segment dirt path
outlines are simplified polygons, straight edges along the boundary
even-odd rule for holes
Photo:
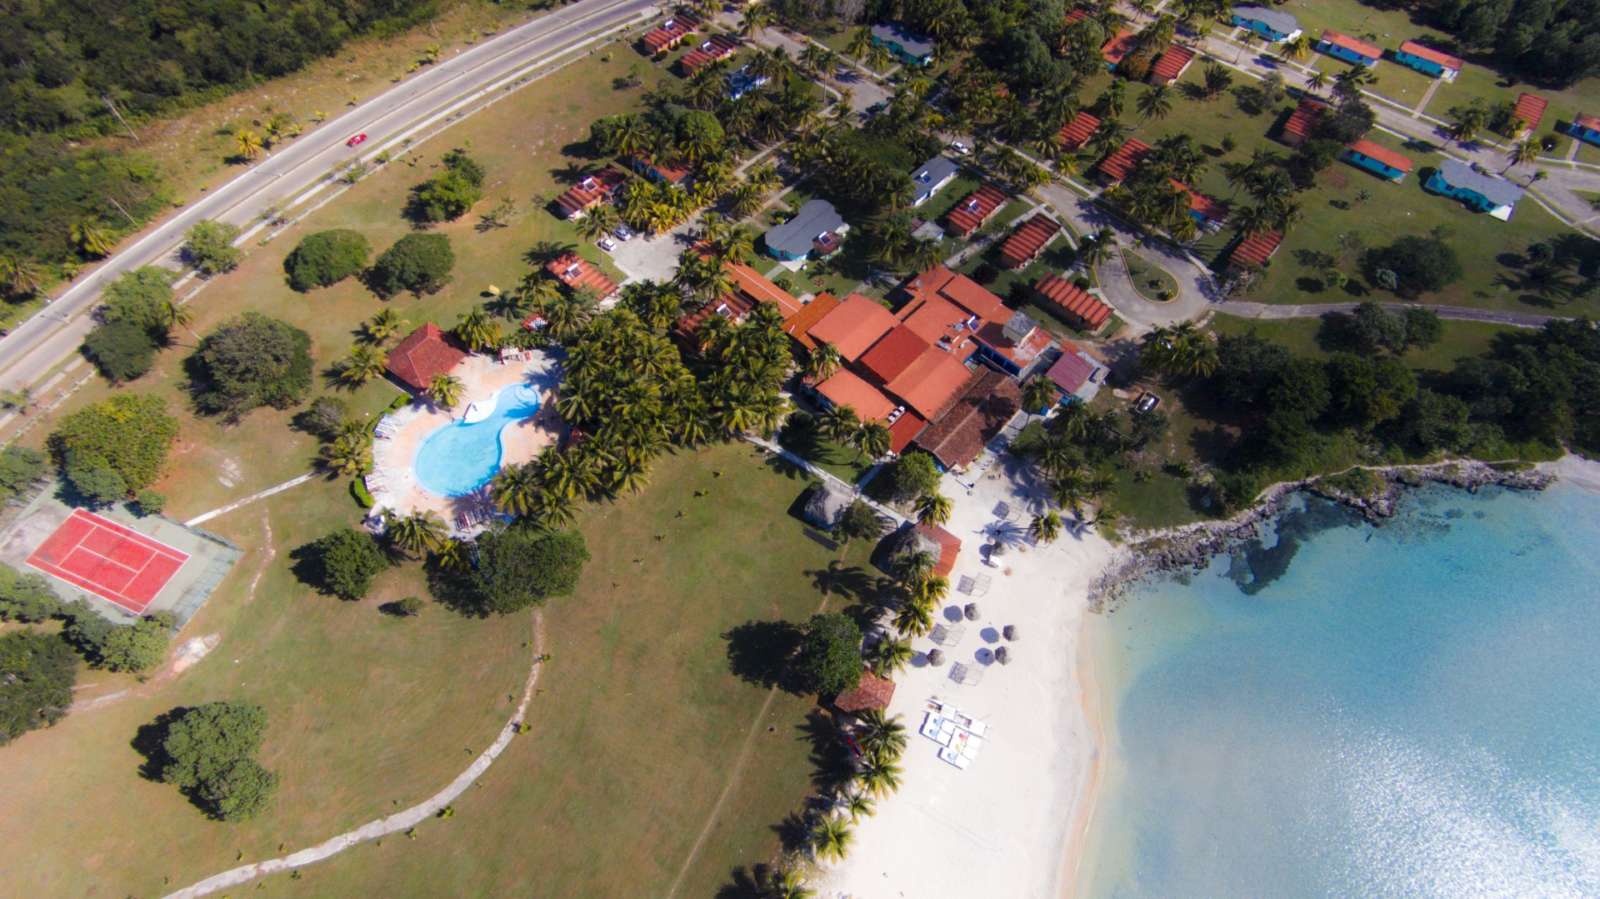
[[[169,894],[167,899],[191,899],[247,883],[260,877],[292,870],[322,861],[361,843],[411,829],[431,818],[461,795],[481,777],[516,736],[531,701],[542,665],[545,637],[543,616],[535,610],[532,619],[533,641],[533,659],[520,702],[494,742],[446,787],[424,801],[399,812],[374,820],[308,848],[280,857],[237,867],[212,876]]]

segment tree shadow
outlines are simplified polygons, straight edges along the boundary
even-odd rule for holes
[[[142,778],[154,782],[161,782],[167,767],[173,761],[162,746],[172,726],[189,712],[189,707],[179,706],[161,714],[152,721],[139,727],[129,745],[144,759],[138,770]]]
[[[727,643],[726,655],[731,672],[740,679],[755,685],[768,688],[776,687],[787,692],[798,692],[790,669],[789,660],[800,645],[803,633],[797,625],[781,621],[750,621],[724,632],[721,636]]]

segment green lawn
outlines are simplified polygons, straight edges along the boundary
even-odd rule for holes
[[[1177,280],[1162,268],[1150,263],[1135,251],[1124,249],[1122,254],[1128,268],[1130,278],[1137,290],[1146,298],[1156,301],[1162,301],[1177,294]]]
[[[1441,340],[1431,347],[1409,351],[1403,358],[1408,365],[1417,370],[1448,371],[1461,359],[1484,354],[1490,349],[1496,337],[1503,333],[1515,333],[1523,329],[1489,323],[1446,320]],[[1211,328],[1217,334],[1241,334],[1253,331],[1259,336],[1285,346],[1297,355],[1325,359],[1331,354],[1321,346],[1317,338],[1321,324],[1320,318],[1308,318],[1277,320],[1258,320],[1220,314],[1212,319]]]

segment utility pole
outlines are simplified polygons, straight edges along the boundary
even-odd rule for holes
[[[103,100],[113,114],[127,131],[130,137],[134,139],[136,143],[142,143],[117,108],[109,95],[102,95]]]

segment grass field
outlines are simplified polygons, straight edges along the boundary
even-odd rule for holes
[[[1490,349],[1496,337],[1503,333],[1517,333],[1522,329],[1489,323],[1446,320],[1441,341],[1431,347],[1410,350],[1402,359],[1412,368],[1421,371],[1448,371],[1460,359],[1484,354]],[[1274,320],[1259,320],[1219,314],[1211,321],[1211,330],[1218,334],[1238,335],[1253,331],[1259,336],[1285,346],[1296,355],[1320,359],[1332,355],[1317,340],[1322,321],[1317,318]]]

